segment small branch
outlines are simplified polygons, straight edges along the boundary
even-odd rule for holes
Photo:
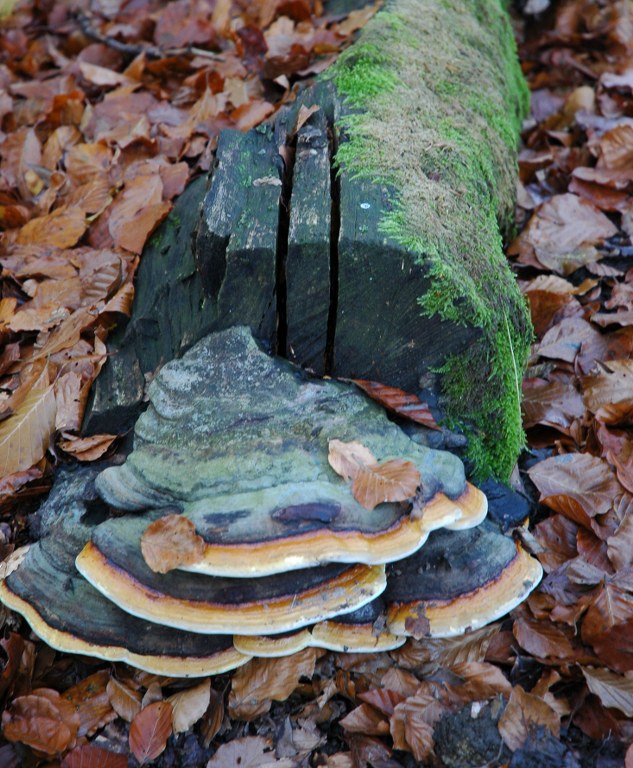
[[[140,44],[126,43],[112,37],[102,34],[92,26],[92,18],[78,11],[76,17],[78,25],[85,36],[125,55],[135,57],[142,54],[154,60],[186,55],[197,56],[219,61],[224,61],[223,55],[192,46],[178,48],[164,49],[147,44]]]

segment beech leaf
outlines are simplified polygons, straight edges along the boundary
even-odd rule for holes
[[[344,478],[353,480],[352,492],[356,500],[366,509],[371,510],[380,503],[403,501],[414,497],[421,480],[420,473],[412,462],[401,459],[392,459],[379,465],[370,450],[358,442],[345,443],[339,440],[330,440],[328,460],[333,469]]]
[[[541,697],[525,692],[521,686],[516,685],[512,689],[507,705],[499,720],[498,728],[504,742],[508,748],[514,751],[522,746],[532,729],[543,726],[552,732],[555,736],[559,736],[560,726],[560,717]]]
[[[62,763],[62,768],[127,768],[128,764],[128,760],[126,755],[113,752],[91,744],[88,744],[74,749],[66,755]]]
[[[401,459],[393,459],[378,465],[359,468],[360,469],[352,485],[352,492],[356,500],[365,508],[370,510],[383,502],[394,502],[403,501],[414,497],[421,480],[420,473],[412,462]]]
[[[115,678],[111,677],[107,684],[106,689],[112,708],[116,711],[117,715],[126,721],[131,723],[141,710],[141,701],[142,697],[139,691],[136,691]]]
[[[44,455],[55,427],[56,403],[52,385],[46,387],[38,386],[32,389],[11,416],[0,424],[0,478],[14,473],[26,470],[39,461]]]
[[[301,677],[312,678],[317,657],[321,652],[312,647],[290,656],[279,658],[256,658],[236,670],[232,678],[229,700],[229,710],[232,717],[249,720],[265,712],[270,708],[271,700],[285,701],[298,685]]]
[[[193,687],[177,693],[171,696],[167,700],[172,704],[173,710],[172,720],[174,733],[180,733],[186,731],[201,719],[205,713],[210,703],[210,688],[211,682],[209,677],[197,685]]]
[[[415,395],[404,391],[400,389],[369,380],[355,379],[352,381],[370,397],[391,411],[410,420],[436,430],[440,430],[433,416],[427,403],[423,402]]]
[[[141,538],[141,550],[146,562],[151,569],[158,573],[165,573],[184,565],[190,565],[200,560],[204,554],[205,540],[196,533],[194,523],[182,515],[173,514],[161,517],[149,525],[145,530]]]
[[[172,705],[166,701],[159,701],[148,705],[134,719],[130,727],[129,740],[130,749],[138,761],[142,765],[154,759],[164,751],[168,739],[172,732]]]
[[[601,668],[581,667],[582,671],[590,691],[598,697],[603,705],[608,708],[615,708],[622,712],[628,717],[633,717],[633,673],[628,673],[623,676],[609,670]]]

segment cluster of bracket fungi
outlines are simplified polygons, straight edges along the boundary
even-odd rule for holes
[[[0,600],[26,618],[36,633],[56,649],[127,662],[142,669],[174,676],[200,676],[228,671],[254,657],[287,655],[310,645],[340,651],[370,652],[397,648],[411,635],[442,637],[460,634],[502,616],[525,597],[542,576],[539,564],[486,520],[487,498],[466,481],[461,460],[447,452],[430,449],[389,420],[383,410],[355,387],[341,382],[308,379],[298,367],[263,353],[246,328],[234,328],[204,338],[181,359],[164,365],[149,387],[150,405],[135,425],[134,448],[124,463],[99,472],[87,468],[63,474],[41,511],[41,540],[14,556],[0,585]],[[413,462],[421,474],[414,515],[410,503],[384,502],[369,511],[356,501],[347,482],[328,465],[328,442],[335,440],[360,442],[380,458],[398,457]],[[151,524],[173,514],[188,518],[200,546],[186,564],[163,573],[149,566],[142,549],[143,536]]]

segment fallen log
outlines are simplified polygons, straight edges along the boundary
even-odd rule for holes
[[[86,430],[128,428],[139,413],[145,377],[210,332],[239,324],[247,325],[275,351],[319,374],[376,380],[414,392],[432,392],[446,425],[467,431],[469,456],[477,473],[508,477],[523,439],[520,418],[520,380],[531,332],[528,312],[502,254],[502,235],[511,224],[514,199],[516,145],[527,96],[517,61],[509,22],[501,0],[390,0],[321,80],[303,91],[269,123],[246,133],[226,131],[220,135],[213,174],[193,181],[147,247],[139,269],[133,318],[111,341],[113,355],[97,382]]]

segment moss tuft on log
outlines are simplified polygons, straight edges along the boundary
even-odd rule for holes
[[[514,39],[504,4],[499,0],[393,0],[366,26],[358,43],[346,51],[328,74],[352,111],[340,120],[347,139],[338,149],[337,162],[349,174],[387,185],[393,208],[382,215],[379,229],[415,256],[432,282],[418,300],[423,313],[482,329],[482,336],[466,351],[451,356],[439,367],[449,422],[466,427],[470,434],[470,454],[479,473],[508,477],[523,441],[520,412],[520,383],[532,335],[528,311],[503,254],[501,233],[508,233],[512,225],[516,182],[516,150],[522,120],[529,106],[529,93],[518,64]]]

